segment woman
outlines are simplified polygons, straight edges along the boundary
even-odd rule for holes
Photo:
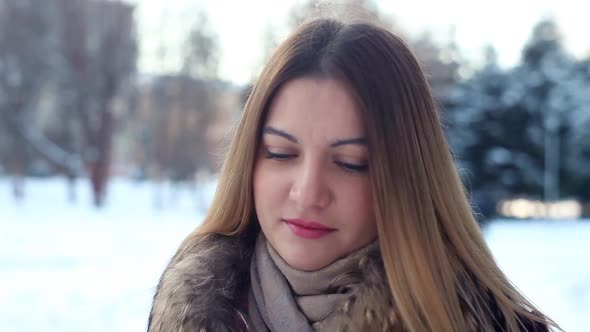
[[[525,299],[498,268],[478,229],[446,142],[426,79],[417,61],[403,41],[374,23],[317,19],[303,25],[276,50],[254,86],[222,169],[216,194],[204,223],[185,239],[162,276],[153,303],[148,330],[157,331],[546,331],[555,324]]]

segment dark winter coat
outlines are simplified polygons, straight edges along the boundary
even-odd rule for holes
[[[253,247],[246,243],[253,243],[251,238],[239,238],[213,235],[201,239],[195,247],[184,253],[178,254],[172,259],[162,276],[155,294],[148,324],[148,332],[239,331],[247,331],[247,296],[249,289],[249,265]],[[549,330],[546,326],[523,319],[525,323],[522,331],[544,332]],[[504,321],[498,312],[496,331],[503,331]],[[373,289],[370,294],[389,294],[389,292],[381,289]],[[368,302],[376,299],[367,299]],[[374,285],[378,283],[367,283]]]

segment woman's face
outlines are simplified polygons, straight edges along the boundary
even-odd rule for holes
[[[368,171],[368,152],[361,111],[344,83],[331,79],[301,78],[288,82],[281,88],[271,104],[267,120],[264,126],[253,178],[255,206],[261,229],[272,246],[287,263],[297,269],[310,271],[319,269],[375,240],[377,236]]]

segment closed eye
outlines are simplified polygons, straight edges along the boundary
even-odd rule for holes
[[[347,171],[359,173],[364,172],[368,169],[368,165],[366,164],[355,164],[337,161],[335,161],[335,164],[339,166],[343,169]]]
[[[265,154],[265,158],[268,159],[273,159],[281,161],[282,160],[288,160],[297,156],[296,154],[280,153],[274,153],[267,150]]]

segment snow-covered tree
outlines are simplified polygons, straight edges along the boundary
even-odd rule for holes
[[[568,79],[566,89],[572,101],[570,110],[564,120],[568,123],[571,129],[564,138],[564,144],[568,153],[564,156],[562,166],[566,176],[562,184],[565,195],[566,194],[577,197],[583,201],[590,202],[590,58],[576,64],[573,76]]]
[[[450,125],[448,134],[468,187],[476,196],[481,195],[492,201],[515,196],[523,196],[553,200],[565,197],[586,198],[580,180],[588,173],[583,165],[587,160],[588,151],[580,148],[588,145],[588,81],[584,79],[587,64],[579,63],[563,49],[558,30],[554,22],[546,20],[536,26],[528,43],[524,47],[520,64],[508,70],[500,69],[496,63],[493,51],[489,50],[488,63],[467,81],[456,86],[452,98],[452,110],[449,114]]]
[[[488,63],[468,80],[456,86],[452,96],[452,108],[447,116],[449,122],[448,137],[468,188],[476,199],[496,201],[501,198],[515,194],[533,195],[542,191],[542,139],[539,143],[538,127],[541,125],[539,113],[529,112],[521,103],[525,90],[517,71],[507,72],[497,66],[494,51],[491,47],[488,51]]]

